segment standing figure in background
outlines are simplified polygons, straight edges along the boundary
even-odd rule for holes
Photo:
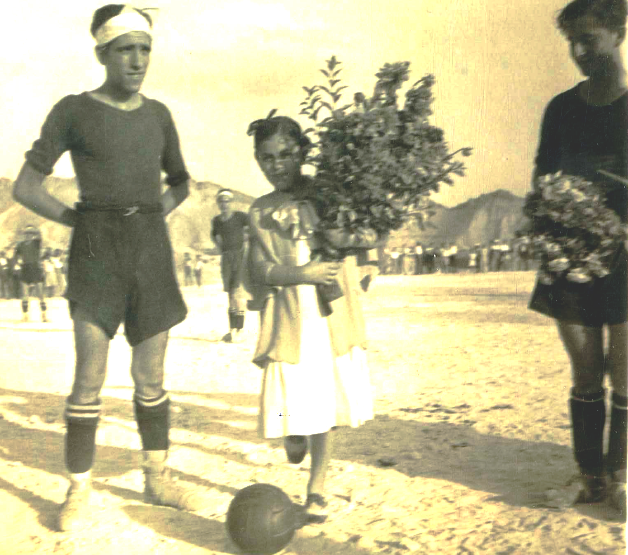
[[[202,287],[203,281],[203,270],[204,264],[202,254],[198,253],[196,257],[196,260],[194,268],[194,275],[197,287]]]
[[[44,252],[41,259],[41,263],[44,275],[44,280],[45,296],[49,298],[54,297],[57,291],[57,287],[56,272],[51,257],[51,252],[48,247]]]
[[[39,230],[30,224],[23,231],[22,237],[15,250],[14,257],[19,268],[20,295],[22,300],[22,322],[29,322],[29,300],[32,286],[39,301],[42,322],[48,322],[46,314],[47,307],[44,295],[44,274],[40,259],[40,254],[42,239]]]
[[[106,377],[110,343],[122,322],[131,351],[130,371],[134,386],[133,405],[141,442],[145,502],[188,510],[202,509],[202,500],[194,491],[172,480],[166,463],[170,442],[169,394],[164,388],[166,350],[170,329],[184,320],[188,312],[177,283],[165,217],[189,196],[189,177],[180,149],[179,137],[170,112],[164,104],[139,93],[149,67],[153,41],[151,17],[144,11],[122,4],[108,4],[95,11],[90,30],[96,42],[96,57],[105,70],[105,80],[98,89],[65,96],[51,110],[13,186],[14,199],[44,218],[73,228],[68,271],[67,297],[74,328],[76,363],[71,393],[66,402],[65,464],[71,481],[59,513],[58,526],[61,531],[85,530],[90,528],[91,471],[96,451],[96,434],[101,408],[100,394]],[[44,182],[64,152],[69,151],[78,183],[80,201],[73,210],[47,191]],[[47,43],[53,44],[55,30],[51,28]],[[162,191],[162,171],[168,188]]]
[[[479,260],[480,260],[479,271],[485,273],[489,271],[490,267],[490,250],[488,244],[482,244],[479,250],[480,255]]]
[[[52,258],[51,259],[55,270],[56,280],[59,295],[63,295],[65,293],[66,283],[66,275],[64,267],[64,262],[62,259],[62,251],[59,249],[55,249],[52,254]]]
[[[190,252],[185,252],[184,255],[183,267],[184,273],[184,286],[190,286],[194,285],[193,268],[193,262],[192,257]]]
[[[451,244],[449,248],[449,273],[457,273],[458,265],[458,248],[456,244]]]
[[[246,307],[246,295],[243,285],[243,274],[245,267],[245,258],[247,254],[249,223],[248,215],[240,211],[234,211],[232,203],[235,194],[230,189],[222,188],[217,195],[217,203],[221,213],[214,217],[211,224],[211,235],[212,239],[221,252],[221,273],[224,291],[228,293],[228,311],[229,333],[228,338],[233,342],[240,342],[243,338],[243,331]]]
[[[479,263],[478,248],[477,244],[469,251],[468,260],[468,268],[470,272],[477,273],[479,270]]]
[[[414,251],[415,264],[414,273],[416,275],[422,275],[424,272],[424,267],[423,269],[424,264],[423,260],[424,256],[424,250],[422,244],[419,242],[417,242]]]
[[[0,253],[0,298],[7,299],[11,298],[10,285],[10,264],[9,260],[6,255],[6,253],[3,249]]]
[[[391,273],[396,275],[400,273],[400,262],[401,252],[397,247],[393,247],[390,252],[391,264],[392,269]]]
[[[555,319],[561,339],[571,361],[572,387],[569,401],[574,457],[579,469],[581,488],[576,503],[595,503],[608,499],[616,509],[626,514],[627,417],[628,257],[624,243],[618,247],[609,275],[584,284],[572,282],[563,276],[550,284],[537,281],[530,303],[530,308]],[[602,202],[617,214],[624,226],[628,223],[628,190],[625,183],[628,178],[628,76],[622,53],[626,38],[627,0],[574,0],[558,14],[557,24],[568,42],[571,56],[586,79],[574,87],[554,97],[547,106],[542,123],[533,181],[535,187],[539,176],[558,172],[581,177],[593,183],[599,191]],[[606,455],[604,451],[604,429],[608,418],[604,384],[606,375],[612,386],[610,424]]]
[[[414,261],[414,254],[412,248],[406,247],[402,250],[404,251],[403,262],[403,275],[410,275],[414,274],[414,267],[413,269]]]

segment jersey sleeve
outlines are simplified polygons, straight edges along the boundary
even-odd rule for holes
[[[556,98],[550,102],[545,111],[541,127],[539,146],[535,160],[536,170],[536,175],[543,175],[556,172],[559,168],[560,136],[560,113],[559,100]]]
[[[171,113],[165,105],[161,104],[163,112],[163,126],[165,138],[164,150],[162,154],[162,168],[166,173],[166,183],[171,186],[177,186],[186,182],[190,179],[190,175],[187,171],[181,151],[179,137]]]
[[[70,149],[71,123],[72,114],[71,109],[71,97],[65,97],[53,107],[41,129],[40,137],[34,142],[32,148],[26,152],[25,157],[28,163],[38,171],[45,175],[52,174],[55,164],[64,152]]]

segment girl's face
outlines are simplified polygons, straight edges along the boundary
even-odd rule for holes
[[[149,66],[152,40],[149,35],[141,31],[133,31],[117,38],[103,51],[98,53],[99,60],[106,68],[106,83],[123,94],[133,94],[139,92]]]
[[[564,32],[570,44],[570,54],[584,75],[588,77],[605,73],[613,64],[617,63],[619,48],[622,42],[623,38],[619,32],[610,30],[604,27],[595,16],[586,15],[566,25]]]
[[[300,147],[297,142],[291,137],[284,134],[275,134],[262,142],[255,153],[256,159],[262,171],[267,179],[276,190],[287,190],[299,183],[301,176],[302,153]]]

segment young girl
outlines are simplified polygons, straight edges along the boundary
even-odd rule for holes
[[[570,403],[574,455],[580,471],[582,488],[577,501],[587,503],[602,501],[608,496],[612,504],[623,513],[626,509],[627,311],[627,259],[625,249],[621,249],[610,275],[595,280],[593,284],[576,284],[561,278],[551,285],[537,283],[529,308],[555,318],[560,335],[571,361],[573,381]],[[621,49],[626,37],[627,0],[575,0],[564,8],[558,18],[558,25],[568,40],[572,57],[587,79],[552,100],[545,111],[534,177],[562,170],[566,174],[577,175],[596,183],[603,195],[603,202],[617,213],[623,224],[627,223],[628,199],[626,186],[620,183],[628,177],[628,82]],[[607,454],[604,458],[604,428],[606,420],[604,374],[609,375],[613,390]],[[605,354],[604,331],[608,337],[608,347]]]
[[[324,483],[331,455],[332,441],[330,430],[338,426],[358,426],[373,417],[372,393],[366,360],[364,323],[359,298],[361,293],[355,257],[349,257],[343,262],[322,262],[311,258],[311,251],[317,247],[316,235],[312,234],[318,220],[314,208],[309,202],[296,200],[295,194],[308,178],[302,175],[301,168],[309,142],[296,122],[287,117],[272,117],[252,123],[248,133],[254,135],[255,157],[262,171],[275,191],[256,200],[250,210],[249,290],[253,297],[248,308],[261,311],[260,329],[254,362],[264,369],[258,432],[265,438],[283,437],[288,459],[296,465],[303,460],[309,447],[311,455],[311,469],[305,506],[307,512],[320,520],[326,517],[327,502],[324,496]],[[335,278],[340,284],[345,296],[331,303],[332,313],[326,317],[322,315],[315,285],[332,283]],[[376,242],[337,230],[327,233],[327,240],[337,247],[359,244],[366,248],[377,247]]]

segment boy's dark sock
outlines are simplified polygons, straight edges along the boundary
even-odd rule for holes
[[[138,425],[138,429],[141,439],[143,450],[148,451],[166,451],[169,447],[169,428],[170,424],[169,415],[169,410],[170,402],[168,393],[164,391],[159,397],[153,398],[143,398],[136,394],[134,397],[134,405],[136,420]]]
[[[628,398],[613,392],[612,396],[611,417],[608,444],[607,467],[609,472],[613,472],[625,470],[627,465],[627,414]]]
[[[28,300],[22,300],[21,304],[22,310],[23,313],[27,313],[29,308],[29,304]]]
[[[93,464],[95,452],[95,439],[101,407],[100,402],[90,405],[78,405],[67,402],[65,412],[65,416],[67,429],[66,433],[65,450],[66,467],[71,474],[79,474],[89,471]]]
[[[229,325],[229,329],[231,330],[236,328],[236,311],[233,309],[229,309],[228,311]]]
[[[244,323],[245,313],[242,311],[238,311],[235,315],[234,322],[235,324],[235,328],[239,330],[243,329]]]
[[[570,403],[570,407],[572,427],[572,441],[575,459],[583,474],[594,476],[600,476],[604,473],[603,450],[603,434],[606,414],[606,410],[603,389],[591,394],[579,394],[572,388]]]

